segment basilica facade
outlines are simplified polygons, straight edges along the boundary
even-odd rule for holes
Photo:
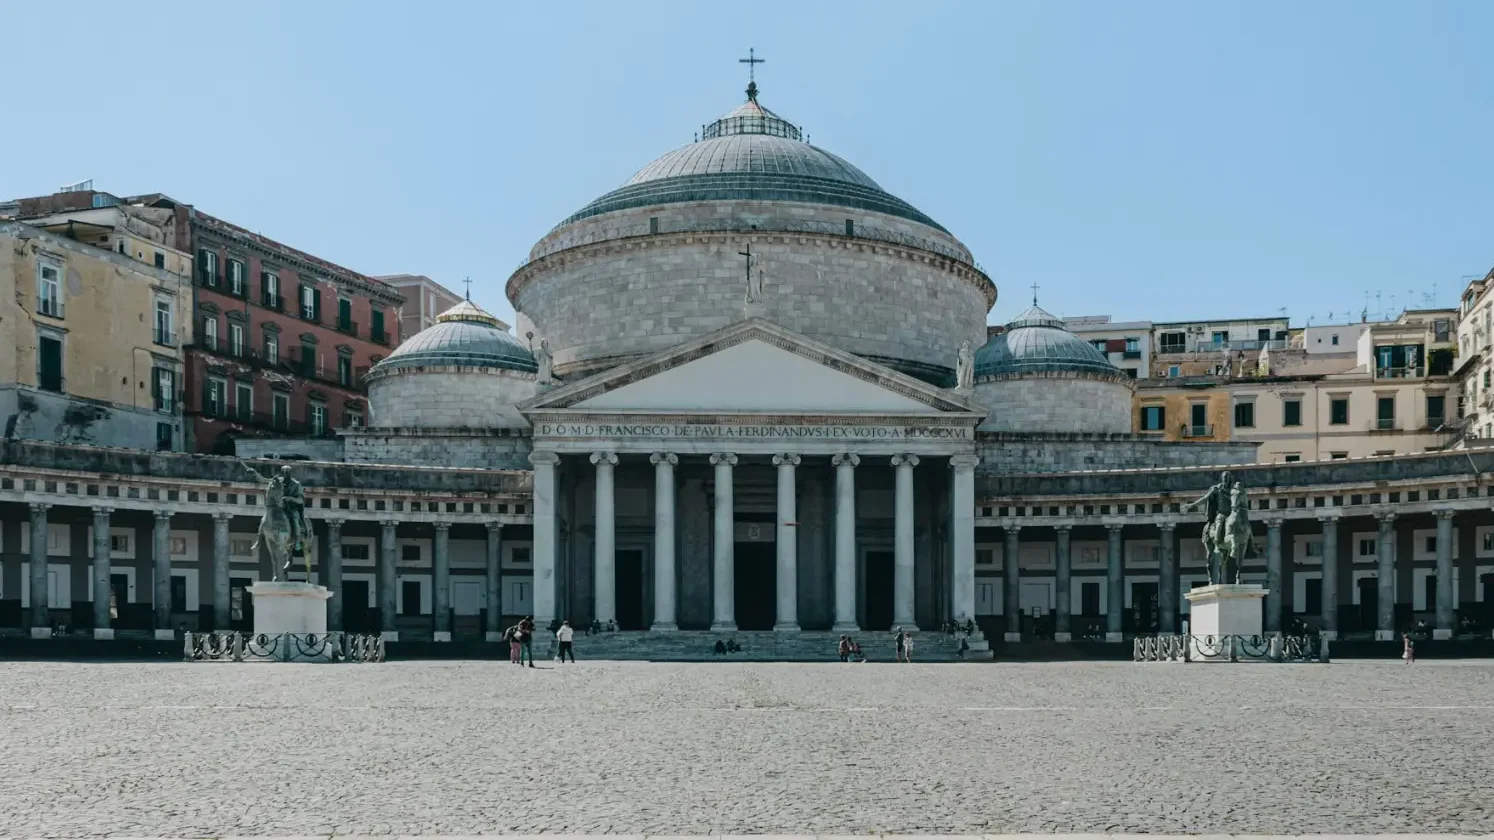
[[[1388,637],[1412,616],[1428,616],[1448,636],[1494,599],[1494,534],[1487,458],[1456,452],[1326,463],[1255,465],[1255,444],[1171,442],[1131,433],[1132,380],[1036,303],[998,330],[985,325],[999,290],[958,237],[842,158],[806,142],[799,127],[760,104],[755,84],[744,103],[555,226],[505,287],[519,318],[513,331],[469,300],[452,308],[368,371],[369,422],[297,465],[316,532],[316,578],[334,590],[331,626],[409,640],[494,639],[511,618],[531,613],[542,626],[563,618],[651,634],[848,632],[974,621],[995,641],[1102,639],[1182,628],[1188,586],[1206,576],[1189,502],[1226,467],[1253,490],[1259,547],[1246,575],[1268,585],[1267,628],[1301,617],[1328,631]],[[8,441],[0,481],[0,626],[41,636],[62,622],[103,636],[248,626],[246,587],[269,569],[248,547],[262,490],[239,461]],[[290,452],[295,441],[239,442],[245,456]]]

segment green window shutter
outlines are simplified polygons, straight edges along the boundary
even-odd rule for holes
[[[376,308],[372,311],[371,324],[371,334],[376,339],[382,339],[384,331],[384,312],[380,309]]]
[[[322,290],[313,287],[313,304],[314,320],[321,323],[322,304]]]

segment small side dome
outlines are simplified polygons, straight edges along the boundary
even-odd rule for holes
[[[404,342],[387,357],[372,368],[368,375],[370,380],[401,370],[436,367],[453,367],[506,370],[524,373],[536,373],[538,368],[533,354],[505,329],[502,322],[469,300],[464,300],[437,317],[437,323]]]
[[[1122,371],[1113,365],[1094,346],[1065,329],[1062,320],[1034,305],[1007,324],[1005,332],[994,336],[975,353],[973,376],[977,380],[1031,374],[1090,374],[1098,378],[1129,379]]]

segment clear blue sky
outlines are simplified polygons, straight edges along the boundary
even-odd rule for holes
[[[1494,4],[1355,2],[664,3],[282,2],[133,4],[127,12],[102,2],[6,4],[10,84],[0,136],[0,197],[41,194],[82,178],[116,194],[162,191],[226,219],[369,274],[423,272],[457,289],[469,274],[479,303],[508,315],[502,286],[532,244],[554,224],[740,102],[747,75],[736,59],[757,48],[762,101],[964,240],[1002,291],[992,322],[1019,311],[1036,281],[1044,305],[1056,312],[1165,320],[1288,313],[1298,324],[1378,306],[1454,302],[1467,277],[1494,266],[1494,83],[1487,37],[1494,29]]]

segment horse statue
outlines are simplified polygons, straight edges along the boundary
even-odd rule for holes
[[[1183,506],[1183,512],[1192,512],[1200,507],[1204,508],[1205,520],[1202,532],[1202,542],[1209,569],[1210,583],[1217,584],[1229,582],[1226,577],[1222,553],[1226,537],[1226,518],[1232,505],[1232,489],[1238,485],[1229,471],[1221,473],[1220,481],[1214,485],[1200,498]]]
[[[300,515],[300,506],[291,507],[286,504],[286,492],[289,487],[292,493],[299,492],[299,484],[289,475],[289,467],[283,469],[282,474],[270,479],[265,487],[265,507],[251,551],[257,552],[262,543],[270,554],[272,565],[272,580],[279,581],[288,573],[294,558],[299,554],[304,562],[308,581],[311,575],[311,563],[309,554],[306,550],[307,536],[303,522],[298,529],[292,524],[291,515]],[[265,481],[259,474],[246,466],[261,482]]]
[[[1245,489],[1237,483],[1230,488],[1230,504],[1227,516],[1221,516],[1223,536],[1220,545],[1220,576],[1222,581],[1227,581],[1232,570],[1233,583],[1238,583],[1243,562],[1250,554],[1253,549],[1252,532],[1248,517],[1249,505]]]

